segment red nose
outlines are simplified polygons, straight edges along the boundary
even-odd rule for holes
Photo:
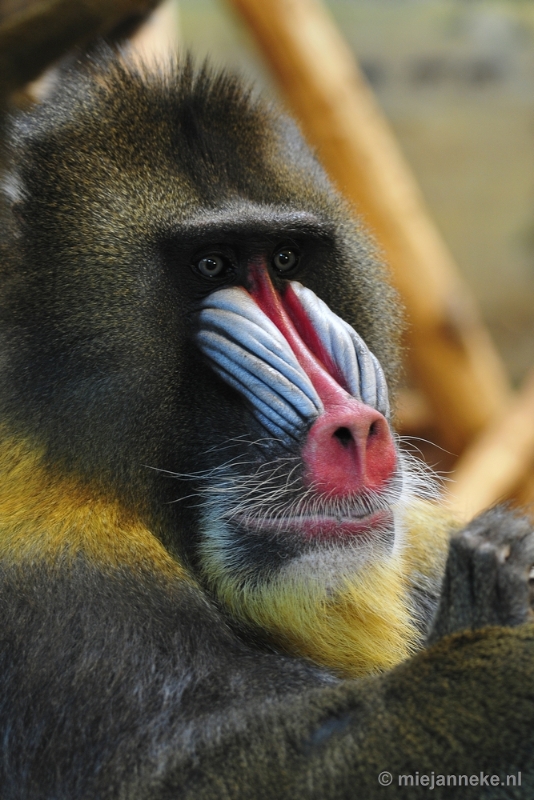
[[[305,479],[320,492],[335,497],[341,497],[364,490],[381,490],[395,472],[397,457],[393,440],[388,423],[379,412],[351,397],[347,397],[346,402],[328,406],[312,426],[308,434],[302,455],[305,466]]]

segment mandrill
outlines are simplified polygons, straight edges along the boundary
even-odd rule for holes
[[[462,798],[534,797],[534,630],[529,621],[529,571],[534,559],[534,538],[529,523],[497,508],[451,536],[447,514],[428,502],[433,484],[404,454],[391,427],[390,408],[398,369],[399,305],[369,241],[301,138],[295,124],[233,78],[182,62],[162,77],[147,73],[106,49],[65,66],[50,99],[12,120],[2,180],[0,256],[0,794],[3,800],[369,800],[397,796],[425,797],[432,780],[433,797],[449,797],[447,778],[463,779]]]

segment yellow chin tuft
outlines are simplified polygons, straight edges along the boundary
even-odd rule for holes
[[[364,564],[332,592],[319,577],[313,578],[303,569],[301,573],[284,570],[263,583],[242,585],[211,559],[207,571],[218,595],[232,614],[267,631],[278,646],[286,652],[302,656],[344,677],[357,677],[390,669],[414,653],[421,646],[421,634],[417,627],[410,591],[415,586],[436,590],[441,580],[445,563],[452,521],[439,508],[417,501],[405,512],[403,522],[406,529],[402,545],[396,553]]]
[[[233,614],[268,631],[276,643],[285,651],[305,657],[346,677],[355,677],[388,669],[408,657],[417,647],[418,634],[411,618],[404,579],[396,562],[366,568],[334,593],[316,583],[282,575],[261,586],[238,588],[228,577],[218,584],[218,594]]]

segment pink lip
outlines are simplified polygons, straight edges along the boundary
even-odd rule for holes
[[[393,515],[391,511],[380,511],[366,517],[354,519],[344,518],[340,520],[332,516],[321,517],[317,516],[288,517],[271,520],[267,519],[260,520],[242,520],[248,528],[253,528],[261,532],[293,533],[308,538],[315,538],[335,540],[343,540],[369,533],[375,532],[378,528],[383,529],[392,527],[393,521]]]

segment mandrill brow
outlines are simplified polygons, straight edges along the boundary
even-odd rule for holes
[[[528,578],[534,561],[534,538],[529,521],[496,507],[461,529],[440,502],[434,481],[392,429],[402,323],[398,299],[370,239],[288,117],[232,76],[184,61],[155,74],[103,46],[62,66],[47,99],[6,122],[0,213],[0,789],[1,800],[295,800],[377,800],[385,796],[381,782],[388,774],[395,788],[405,775],[434,775],[434,797],[447,797],[443,775],[499,775],[504,784],[476,787],[476,798],[524,798],[534,794],[534,635]]]

